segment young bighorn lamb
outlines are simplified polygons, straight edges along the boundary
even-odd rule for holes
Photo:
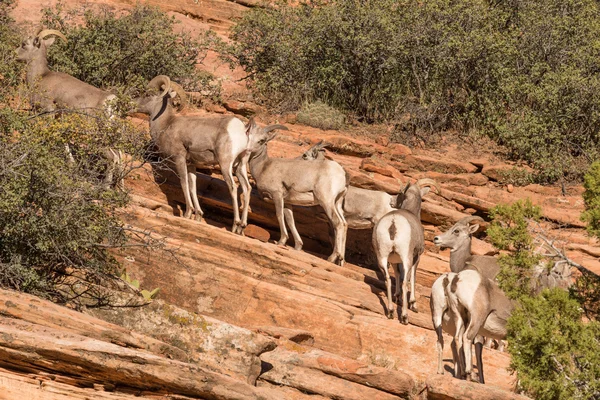
[[[415,184],[408,184],[399,197],[402,209],[392,211],[383,216],[375,225],[373,232],[373,246],[377,257],[379,269],[385,275],[388,303],[387,318],[393,318],[394,306],[391,291],[391,281],[388,269],[388,262],[392,263],[396,278],[395,300],[397,300],[402,286],[402,303],[401,320],[402,324],[408,324],[408,306],[417,313],[415,291],[416,270],[420,257],[424,250],[424,234],[420,218],[422,197],[428,193],[431,185],[440,190],[436,182],[430,179],[421,179]],[[408,284],[409,279],[411,283],[410,300],[407,302]],[[400,273],[399,264],[402,264],[402,273]]]
[[[158,75],[148,85],[149,90],[160,90],[137,99],[137,111],[150,115],[150,134],[161,155],[174,163],[184,195],[186,204],[185,218],[191,218],[194,212],[197,220],[202,220],[203,212],[198,202],[196,182],[196,169],[198,165],[210,165],[218,163],[231,196],[234,215],[232,232],[242,234],[246,226],[250,199],[250,185],[247,174],[247,163],[250,155],[249,148],[255,141],[264,140],[270,130],[281,128],[279,125],[258,129],[252,120],[247,124],[232,116],[186,116],[176,115],[172,103],[172,98],[186,95],[181,88],[164,75]],[[233,178],[234,171],[241,185],[244,197],[241,219],[238,205],[237,186]]]
[[[359,188],[349,184],[348,189],[343,205],[344,216],[350,229],[369,229],[373,227],[377,221],[386,214],[401,207],[402,196],[398,195],[391,195],[385,192]],[[302,154],[299,158],[306,160],[321,160],[325,159],[324,151],[325,145],[321,141]],[[289,225],[289,221],[286,219]]]
[[[283,245],[287,242],[288,235],[284,220],[284,214],[289,223],[295,243],[295,249],[301,249],[302,241],[295,227],[291,205],[311,206],[320,205],[324,210],[335,233],[334,250],[327,260],[343,265],[344,259],[347,224],[343,214],[342,205],[347,189],[347,175],[344,169],[336,162],[329,160],[313,160],[270,158],[267,152],[267,143],[275,137],[274,133],[268,137],[257,142],[255,146],[251,147],[250,170],[256,182],[259,192],[264,199],[273,201],[281,231],[281,236],[278,244]]]
[[[434,238],[433,243],[442,248],[450,248],[450,270],[456,273],[465,269],[467,263],[478,266],[488,278],[494,279],[498,272],[500,267],[495,257],[487,256],[472,255],[471,250],[472,235],[479,229],[479,224],[470,224],[476,221],[483,221],[482,217],[468,216],[460,220],[444,233]],[[454,323],[454,318],[451,317],[445,288],[448,283],[448,274],[444,273],[432,284],[430,303],[433,325],[437,335],[438,369],[438,374],[443,374],[443,365],[442,361],[444,344],[442,330],[454,337],[456,330]],[[460,376],[462,371],[456,347],[456,343],[453,339],[451,345],[453,356],[455,376]],[[481,353],[482,349],[481,343],[477,342],[476,347],[476,357],[479,371],[482,371]]]
[[[52,71],[48,68],[47,55],[47,48],[53,44],[57,36],[66,42],[67,38],[60,31],[47,29],[38,31],[36,36],[25,39],[17,50],[17,60],[27,63],[26,72],[26,81],[31,88],[36,87],[33,102],[35,107],[47,111],[54,111],[58,107],[81,109],[87,109],[104,111],[112,115],[110,104],[116,97],[115,95],[97,88],[65,73]],[[120,169],[123,155],[121,151],[111,149],[107,149],[103,155],[112,165],[108,169],[105,179],[106,183],[112,181],[113,171]],[[123,187],[123,178],[118,181],[118,186]],[[56,37],[46,38],[52,34]]]

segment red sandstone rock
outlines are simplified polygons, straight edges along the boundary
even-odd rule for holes
[[[455,379],[447,375],[432,375],[427,380],[427,400],[450,400],[454,399],[459,400],[526,400],[530,398],[495,388],[488,385],[482,385],[478,383]]]
[[[409,155],[404,158],[403,162],[414,169],[426,171],[432,170],[437,172],[444,173],[460,174],[461,173],[472,173],[477,172],[477,167],[470,163],[458,161],[447,160],[440,158],[436,158],[428,156],[416,155]]]

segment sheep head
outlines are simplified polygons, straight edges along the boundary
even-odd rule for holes
[[[17,60],[26,62],[38,59],[45,61],[47,56],[47,47],[52,45],[57,37],[61,38],[65,43],[69,40],[60,32],[56,30],[45,29],[40,31],[33,37],[29,37],[22,42],[20,47],[16,50],[17,54]],[[53,35],[47,39],[46,37]]]
[[[266,150],[267,143],[275,138],[277,134],[274,130],[289,130],[286,126],[278,124],[273,125],[269,125],[263,128],[258,127],[253,117],[251,118],[246,125],[246,134],[248,138],[248,150],[253,154],[260,154]]]
[[[423,179],[419,179],[415,184],[407,183],[407,184],[402,192],[398,194],[395,208],[401,208],[410,211],[416,215],[420,213],[422,198],[428,193],[433,186],[439,194],[441,189],[437,182],[428,178]]]
[[[445,232],[435,237],[433,241],[434,244],[442,248],[449,248],[452,250],[456,250],[471,240],[471,236],[479,229],[480,225],[472,222],[479,221],[484,221],[481,217],[475,216],[467,216],[457,222],[449,229]]]
[[[301,158],[305,160],[320,160],[325,158],[325,148],[327,145],[323,143],[322,139],[320,142],[319,142],[302,154]]]
[[[139,112],[148,114],[155,118],[164,112],[170,100],[178,97],[181,100],[179,105],[186,104],[186,96],[185,92],[181,86],[171,81],[169,77],[165,75],[158,75],[149,82],[147,86],[147,94],[136,99],[137,107],[136,111]]]

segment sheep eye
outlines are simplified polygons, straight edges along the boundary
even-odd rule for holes
[[[459,234],[459,230],[454,230],[453,234],[458,235]]]
[[[259,142],[260,145],[261,143],[261,145],[265,143],[265,139],[261,139]]]

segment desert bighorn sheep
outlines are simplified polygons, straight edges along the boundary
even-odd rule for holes
[[[402,197],[399,195],[391,195],[385,192],[359,188],[349,184],[348,189],[343,205],[344,216],[348,224],[348,229],[369,229],[373,227],[378,220],[386,214],[401,207],[401,201]],[[302,154],[299,158],[306,160],[325,160],[324,149],[327,146],[321,141]]]
[[[458,356],[464,356],[460,363],[466,365],[462,375],[472,379],[472,347],[473,341],[478,335],[499,340],[505,340],[507,333],[507,321],[511,314],[515,305],[498,286],[495,281],[488,279],[478,267],[469,265],[466,269],[458,273],[449,273],[446,288],[446,293],[451,311],[449,315],[453,318],[456,329],[454,337],[458,351]],[[556,264],[549,272],[546,267],[535,268],[532,283],[539,286],[531,286],[540,292],[543,288],[561,287],[568,287],[571,281],[569,270]],[[479,374],[479,383],[485,383],[482,365]],[[551,276],[553,279],[543,279]]]
[[[52,35],[60,38],[66,42],[67,38],[60,31],[47,29],[38,32],[36,36],[25,39],[17,50],[17,60],[27,63],[26,72],[26,79],[29,86],[33,88],[37,85],[33,102],[35,107],[47,111],[53,111],[58,107],[64,107],[78,109],[89,109],[105,111],[108,115],[112,115],[111,102],[117,99],[115,95],[99,89],[65,73],[52,71],[48,68],[47,57],[47,47],[54,43],[55,37],[45,38]],[[121,151],[108,149],[102,155],[113,164],[108,170],[104,181],[112,181],[113,170],[120,168],[123,155]],[[118,182],[118,186],[123,187],[122,177]]]
[[[208,165],[219,164],[221,172],[230,192],[234,216],[232,232],[242,234],[246,226],[250,199],[250,185],[247,174],[247,165],[250,155],[249,148],[255,142],[265,139],[269,131],[282,127],[278,125],[265,127],[259,130],[253,120],[246,124],[234,116],[183,116],[175,114],[171,99],[177,96],[184,97],[184,93],[180,86],[170,81],[169,76],[159,75],[149,82],[148,89],[159,91],[137,99],[137,111],[150,115],[150,134],[160,154],[174,164],[179,177],[186,204],[185,218],[191,218],[194,212],[197,220],[201,220],[203,215],[197,196],[196,178],[196,169],[198,165]],[[237,186],[233,178],[234,170],[242,188],[244,199],[241,219],[239,212]]]
[[[26,75],[27,84],[31,86],[39,85],[36,101],[38,107],[46,111],[54,111],[57,106],[81,109],[97,109],[106,110],[111,113],[109,101],[116,99],[115,95],[99,89],[65,73],[52,71],[48,68],[47,57],[47,48],[54,43],[56,37],[45,38],[51,35],[57,36],[66,42],[66,37],[59,31],[46,29],[39,32],[36,36],[25,39],[17,50],[17,57],[19,61],[27,62]]]
[[[488,279],[494,279],[500,268],[496,258],[491,256],[472,255],[471,250],[472,235],[479,229],[479,224],[470,224],[475,221],[484,221],[480,216],[468,216],[460,220],[444,233],[433,238],[434,244],[442,248],[450,248],[450,271],[457,273],[465,269],[467,263],[478,266]],[[440,276],[434,283],[431,290],[430,304],[434,329],[437,335],[438,369],[438,374],[443,374],[443,365],[442,361],[444,344],[442,330],[454,337],[456,330],[454,323],[454,318],[451,317],[445,288],[448,282],[448,272]],[[455,376],[460,376],[462,372],[462,365],[460,364],[455,341],[453,340],[451,344],[453,356]],[[482,349],[481,343],[477,342],[476,347],[476,355],[478,370],[482,371],[481,353]]]
[[[303,244],[295,226],[291,205],[311,206],[320,205],[324,210],[335,233],[335,239],[333,253],[329,256],[328,261],[343,265],[344,259],[347,224],[343,214],[342,205],[347,189],[347,175],[345,171],[337,162],[329,160],[313,160],[270,158],[267,152],[267,143],[275,137],[275,132],[267,138],[259,141],[251,149],[252,155],[249,162],[251,172],[256,182],[259,192],[263,198],[273,201],[281,231],[281,236],[278,244],[285,245],[288,239],[288,234],[285,225],[284,218],[288,221],[295,243],[295,248],[300,250]]]
[[[379,267],[385,278],[388,303],[387,317],[393,319],[394,305],[391,292],[391,281],[388,268],[388,262],[392,263],[396,278],[395,300],[397,300],[402,286],[402,303],[401,320],[402,324],[408,324],[408,312],[409,302],[411,310],[417,312],[416,305],[415,288],[416,270],[420,257],[424,250],[424,233],[420,218],[422,197],[429,192],[430,186],[434,186],[439,192],[439,185],[431,179],[422,179],[413,184],[408,184],[398,198],[401,209],[392,211],[383,216],[375,225],[373,232],[373,245],[377,258]],[[409,279],[411,284],[410,300],[407,302],[408,283]],[[399,264],[402,264],[402,273],[400,273]]]

